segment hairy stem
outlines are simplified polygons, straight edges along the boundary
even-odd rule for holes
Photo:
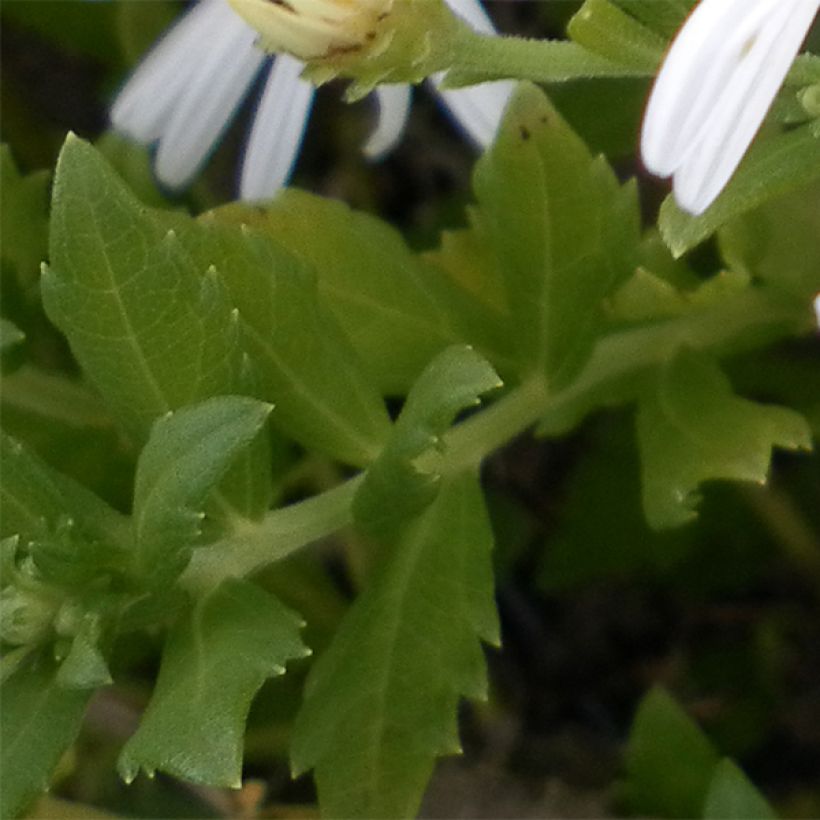
[[[752,290],[723,304],[671,318],[665,321],[614,333],[600,340],[585,366],[570,385],[563,390],[551,392],[545,378],[537,375],[523,381],[495,402],[446,433],[442,452],[428,453],[418,460],[417,467],[451,475],[478,467],[485,458],[540,421],[546,419],[549,429],[561,428],[561,419],[573,419],[588,406],[599,406],[602,390],[611,400],[630,401],[629,379],[666,360],[681,345],[707,350],[719,356],[759,347],[781,337],[800,335],[811,327],[792,299],[761,288]],[[227,577],[248,575],[352,524],[352,502],[364,475],[359,475],[332,489],[282,509],[272,510],[259,523],[240,520],[231,536],[196,552],[181,581],[190,591],[203,592]]]

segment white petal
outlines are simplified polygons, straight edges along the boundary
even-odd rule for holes
[[[156,159],[156,173],[167,186],[174,188],[183,186],[197,171],[227,126],[265,60],[264,54],[255,47],[256,33],[234,13],[214,44],[209,66],[192,78],[183,98],[174,109],[167,130],[161,139]]]
[[[747,44],[758,32],[761,26],[783,0],[702,0],[678,34],[664,62],[651,93],[644,120],[641,149],[644,163],[650,171],[660,176],[668,176],[685,160],[706,117],[710,115],[732,74],[737,68],[739,58]]]
[[[813,305],[817,323],[818,327],[818,330],[820,330],[820,292],[814,299]]]
[[[148,54],[124,86],[114,103],[110,114],[113,127],[139,142],[149,143],[159,138],[170,114],[192,76],[207,66],[212,49],[211,43],[219,37],[227,16],[234,15],[223,0],[203,0],[177,22]]]
[[[248,202],[270,199],[289,177],[300,148],[314,96],[314,86],[300,78],[303,64],[288,55],[280,55],[275,60],[258,107],[244,157],[240,183],[240,197]]]
[[[515,85],[512,81],[498,81],[485,83],[465,88],[444,90],[437,87],[437,93],[452,115],[455,121],[479,147],[486,148],[494,139],[500,122]]]
[[[488,146],[494,139],[498,126],[515,85],[513,81],[502,81],[486,83],[461,89],[441,89],[440,84],[446,72],[439,72],[430,78],[433,85],[441,101],[451,114],[456,123],[478,147],[483,148]],[[493,35],[496,31],[480,0],[445,0],[451,9],[480,33]]]
[[[818,8],[817,0],[780,0],[780,4],[767,19],[730,79],[718,102],[715,110],[705,123],[696,148],[685,163],[676,171],[674,189],[679,205],[694,214],[701,213],[712,203],[731,177],[758,131],[798,51]]]
[[[364,155],[372,159],[378,159],[393,150],[400,139],[405,127],[410,109],[411,97],[411,89],[409,85],[392,85],[378,86],[375,93],[379,108],[378,121],[376,127],[370,135],[363,148]]]
[[[495,33],[495,29],[480,0],[446,0],[449,7],[458,15],[471,25],[477,32],[485,34],[491,34]]]

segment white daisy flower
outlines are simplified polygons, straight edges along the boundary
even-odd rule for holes
[[[647,169],[660,177],[672,176],[675,199],[684,210],[696,215],[705,211],[729,181],[759,129],[820,7],[820,0],[701,0],[673,42],[651,93],[643,125],[641,152]]]
[[[268,72],[246,145],[240,176],[239,197],[251,201],[269,199],[288,180],[298,153],[316,89],[300,77],[303,63],[285,54],[272,59],[255,46],[257,33],[229,7],[227,0],[202,0],[182,16],[146,57],[118,95],[110,114],[115,129],[142,144],[157,144],[155,168],[158,179],[170,189],[181,189],[197,174],[263,70]],[[431,80],[437,93],[460,127],[479,148],[491,142],[512,89],[510,82],[495,82],[458,90],[439,90],[440,76]],[[378,124],[363,148],[367,156],[377,158],[394,148],[402,134],[409,111],[411,92],[407,85],[380,86],[375,93],[379,108]],[[479,0],[447,0],[451,7],[482,33],[495,31]]]

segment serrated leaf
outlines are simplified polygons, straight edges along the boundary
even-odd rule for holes
[[[34,798],[48,787],[51,774],[65,751],[77,736],[90,692],[64,689],[55,682],[56,665],[46,657],[30,656],[0,688],[0,809],[0,817],[11,818],[19,816]]]
[[[153,212],[141,205],[91,146],[70,134],[58,160],[53,199],[50,244],[50,266],[44,271],[42,285],[44,305],[51,319],[65,333],[80,364],[127,429],[142,439],[152,420],[166,412],[214,393],[230,392],[235,380],[238,335],[230,301],[217,278],[194,266],[173,231],[163,227],[161,212]]]
[[[203,506],[210,491],[214,489],[232,462],[262,428],[271,410],[271,406],[252,399],[234,396],[221,396],[168,414],[155,422],[148,441],[139,458],[135,482],[133,518],[136,569],[138,574],[156,583],[164,583],[173,579],[184,567],[190,555],[191,546],[200,534]]]
[[[354,499],[353,508],[355,518],[360,526],[373,534],[384,533],[401,525],[405,519],[417,514],[433,501],[438,490],[439,475],[434,471],[421,471],[414,462],[422,454],[441,447],[441,437],[451,425],[459,411],[478,404],[480,395],[501,386],[498,376],[488,362],[467,346],[453,346],[439,354],[427,367],[411,389],[390,438],[378,459],[369,469]]]
[[[786,132],[761,138],[753,145],[736,173],[723,192],[702,215],[692,216],[679,208],[670,194],[661,207],[658,224],[664,239],[677,258],[709,237],[726,222],[789,192],[803,187],[820,177],[820,136],[814,133],[811,123]]]
[[[310,672],[303,707],[297,718],[291,749],[292,768],[296,774],[314,767],[323,817],[411,817],[417,809],[436,756],[458,752],[457,709],[460,696],[486,697],[486,674],[480,639],[497,645],[498,635],[490,559],[492,535],[480,488],[474,475],[464,474],[447,480],[432,505],[409,526],[345,618],[332,643]]]
[[[236,788],[241,785],[244,727],[251,701],[266,678],[284,673],[286,662],[310,654],[299,637],[301,618],[271,595],[250,582],[230,578],[198,600],[178,622],[168,636],[154,693],[135,735],[125,744],[118,765],[120,773],[130,783],[142,768],[150,775],[159,770],[199,784]]]
[[[540,91],[524,83],[512,99],[494,145],[479,161],[473,183],[479,203],[478,217],[502,271],[510,317],[510,336],[518,341],[519,370],[543,373],[554,387],[565,383],[573,376],[589,354],[599,325],[602,300],[633,272],[638,244],[638,213],[634,185],[622,188],[603,158],[594,159]]]
[[[442,290],[434,273],[409,250],[401,235],[390,226],[368,214],[355,211],[343,203],[288,188],[263,210],[235,203],[212,213],[219,222],[242,224],[271,237],[316,270],[320,298],[333,314],[385,393],[400,394],[405,391],[430,359],[448,345],[458,341],[442,304]]]
[[[705,796],[719,758],[717,753],[701,730],[665,690],[656,687],[647,694],[640,705],[632,726],[626,758],[627,774],[624,792],[631,813],[651,817],[688,818],[700,816]]]
[[[376,456],[389,430],[389,418],[373,379],[337,323],[318,297],[316,271],[278,244],[242,226],[226,226],[207,220],[180,227],[179,234],[189,253],[211,267],[225,285],[236,308],[243,345],[249,356],[249,365],[260,386],[260,393],[278,407],[272,421],[284,432],[311,449],[318,450],[344,462],[357,465],[367,464]]]
[[[774,820],[777,816],[769,804],[737,765],[728,759],[723,759],[715,768],[713,777],[707,793],[702,816],[708,820]]]
[[[736,396],[718,366],[704,355],[683,349],[666,364],[659,374],[654,388],[647,392],[640,404],[637,419],[643,469],[643,495],[645,512],[650,525],[657,528],[679,525],[695,518],[698,488],[703,482],[719,479],[766,483],[772,448],[811,449],[811,432],[804,418],[789,409],[758,404]]]

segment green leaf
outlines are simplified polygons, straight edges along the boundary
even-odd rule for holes
[[[666,47],[666,40],[620,8],[613,0],[585,0],[584,4],[568,24],[567,33],[575,41],[591,51],[614,61],[624,63],[651,74],[656,70]]]
[[[647,392],[640,404],[637,421],[643,468],[644,508],[650,525],[657,528],[683,524],[696,516],[697,488],[705,481],[720,479],[766,483],[772,447],[811,450],[811,432],[804,418],[789,409],[757,404],[734,395],[731,386],[717,365],[704,355],[683,349],[661,369],[654,388]]]
[[[691,216],[679,208],[671,195],[663,202],[658,223],[664,239],[677,258],[706,239],[726,222],[784,194],[803,187],[820,177],[820,137],[814,133],[811,123],[783,133],[760,138],[750,150],[736,173],[723,192],[705,212],[698,216]]]
[[[708,820],[774,820],[777,815],[766,800],[737,766],[728,759],[723,759],[715,768],[713,777],[708,790],[702,816]]]
[[[137,573],[155,582],[166,582],[176,577],[188,561],[192,543],[199,537],[203,515],[202,508],[210,491],[214,489],[232,462],[262,428],[271,410],[271,406],[249,398],[226,396],[212,398],[200,404],[168,414],[154,423],[149,439],[139,458],[135,482],[133,520]]]
[[[720,757],[700,729],[666,691],[657,686],[647,694],[640,705],[632,727],[626,759],[627,773],[624,794],[632,814],[657,817],[688,818],[701,816],[705,795]]]
[[[633,184],[621,189],[611,169],[602,158],[595,159],[536,87],[524,84],[511,101],[494,146],[479,161],[473,181],[479,203],[478,218],[503,274],[510,319],[510,336],[518,341],[520,370],[542,372],[554,387],[570,380],[589,354],[600,322],[602,300],[633,272],[638,244],[638,208]]]
[[[177,217],[174,228],[182,244],[200,268],[209,270],[224,284],[235,307],[240,339],[246,354],[242,379],[253,383],[255,393],[277,405],[271,422],[288,435],[306,446],[349,464],[366,465],[377,455],[389,431],[389,418],[373,379],[330,312],[318,299],[316,272],[269,237],[265,237],[243,225],[222,225],[209,216],[195,221]]]
[[[244,224],[271,237],[317,271],[319,298],[331,311],[384,392],[400,394],[406,390],[430,359],[448,345],[458,341],[441,304],[442,294],[434,272],[409,250],[401,235],[387,224],[368,214],[354,211],[344,204],[294,189],[286,189],[264,211],[237,203],[212,213],[217,221]]]
[[[724,225],[718,233],[721,252],[730,267],[764,280],[773,287],[785,289],[804,299],[808,305],[820,288],[820,209],[816,206],[820,200],[820,179],[794,193],[763,205]]]
[[[501,386],[498,376],[489,363],[467,346],[453,346],[444,351],[431,362],[411,389],[390,438],[378,459],[369,469],[354,499],[353,512],[359,525],[374,534],[387,532],[422,510],[437,496],[440,475],[435,471],[421,471],[414,461],[423,454],[442,446],[441,438],[461,410],[477,405],[482,394]]]
[[[125,544],[125,519],[92,493],[49,467],[17,441],[0,432],[0,460],[4,468],[0,472],[0,536],[18,535],[25,541],[38,539],[50,527],[62,520],[77,519],[80,528],[93,536],[114,544]]]
[[[684,21],[696,0],[614,0],[615,4],[645,26],[666,38],[671,37]]]
[[[230,302],[218,278],[193,264],[174,232],[163,226],[161,212],[152,212],[137,201],[92,147],[70,134],[57,164],[52,211],[50,263],[42,278],[43,301],[50,318],[65,333],[80,364],[127,429],[142,439],[154,418],[207,395],[232,391],[237,368],[238,336]]]
[[[90,692],[64,689],[55,682],[56,668],[54,662],[44,657],[35,656],[28,658],[0,688],[0,770],[2,774],[0,793],[0,816],[4,818],[17,817],[36,796],[48,787],[51,774],[65,751],[74,740],[78,733]]]
[[[329,648],[312,668],[307,685],[304,704],[297,718],[291,747],[292,767],[296,775],[314,767],[322,812],[325,817],[410,817],[416,812],[436,756],[460,752],[457,730],[457,709],[460,696],[486,698],[486,671],[479,638],[497,645],[498,635],[490,559],[492,536],[481,491],[475,476],[464,474],[447,480],[433,504],[409,526],[348,613]]]
[[[310,654],[299,637],[301,618],[268,593],[246,581],[231,578],[198,600],[170,631],[163,654],[158,680],[151,700],[139,726],[122,751],[118,767],[126,781],[131,782],[142,768],[150,775],[159,770],[198,784],[238,788],[241,784],[244,727],[251,701],[266,678],[284,673],[286,662]]]

